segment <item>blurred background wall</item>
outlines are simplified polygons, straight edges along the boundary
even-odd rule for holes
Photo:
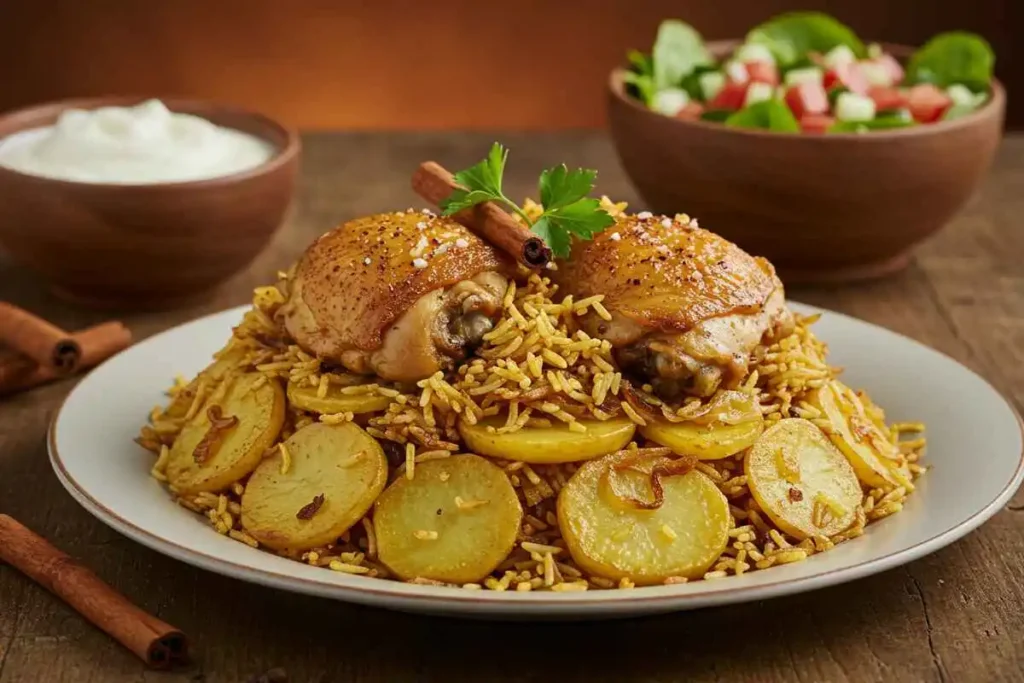
[[[677,17],[694,24],[708,39],[740,36],[755,23],[783,10],[820,8],[850,24],[863,38],[919,44],[938,31],[960,28],[980,32],[992,42],[997,54],[997,72],[1010,89],[1010,125],[1022,128],[1024,112],[1012,95],[1024,91],[1024,72],[1014,58],[1011,31],[1024,29],[1024,0],[843,0],[796,2],[789,0],[31,0],[0,0],[0,110],[54,98],[119,93],[182,95],[220,99],[258,108],[304,128],[554,128],[603,125],[605,77],[629,47],[648,49],[660,18]]]

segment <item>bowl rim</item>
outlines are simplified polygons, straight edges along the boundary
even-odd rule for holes
[[[976,110],[957,119],[929,124],[861,133],[831,133],[824,135],[791,134],[765,130],[729,127],[719,122],[696,120],[684,120],[658,113],[649,109],[626,92],[624,75],[629,69],[619,64],[609,73],[608,90],[611,95],[631,108],[646,115],[670,121],[670,125],[715,131],[742,136],[777,139],[813,140],[827,145],[827,141],[874,140],[889,142],[896,138],[938,134],[969,126],[981,119],[1005,108],[1005,90],[1001,82],[993,76],[991,84],[991,96],[988,101]],[[741,43],[740,39],[708,41],[707,46],[713,54],[723,53]],[[882,47],[897,54],[908,54],[916,48],[902,44],[881,42]]]
[[[293,162],[301,151],[301,140],[297,130],[262,112],[235,104],[214,100],[186,97],[164,97],[157,95],[109,95],[90,97],[74,97],[47,101],[0,112],[0,127],[11,118],[58,114],[72,108],[91,110],[106,106],[130,106],[157,98],[172,112],[190,113],[208,120],[211,115],[232,115],[257,121],[277,131],[283,144],[262,134],[243,131],[275,147],[276,151],[270,158],[255,167],[230,174],[192,180],[143,183],[87,182],[32,174],[0,165],[0,177],[7,175],[67,187],[95,189],[99,191],[141,192],[214,189],[272,173]],[[0,142],[12,135],[44,127],[42,124],[22,127],[0,136]]]

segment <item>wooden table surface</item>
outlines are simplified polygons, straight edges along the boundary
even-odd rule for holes
[[[503,682],[834,681],[1024,681],[1024,492],[982,528],[949,547],[917,562],[860,581],[787,598],[632,621],[552,624],[495,624],[410,616],[279,592],[195,569],[130,542],[88,515],[66,494],[49,468],[44,441],[45,428],[72,384],[72,380],[0,401],[0,511],[9,513],[85,563],[139,605],[190,634],[194,645],[194,666],[174,673],[150,673],[129,653],[13,569],[0,565],[0,683],[96,682],[237,683],[280,666],[291,683]],[[922,247],[907,271],[884,281],[840,289],[790,291],[791,297],[851,314],[919,340],[957,359],[995,383],[1021,409],[1024,395],[1024,232],[1017,221],[1024,212],[1024,137],[1010,137],[1001,148],[992,174],[970,205],[942,234]],[[310,239],[346,218],[419,204],[407,186],[414,164],[431,157],[455,169],[480,159],[495,135],[431,134],[322,134],[307,136],[302,182],[293,217],[261,258],[203,305],[180,311],[123,315],[140,339],[194,317],[248,301],[251,288],[294,259]],[[512,149],[507,182],[512,197],[525,197],[542,166],[562,162],[601,169],[599,190],[638,204],[607,139],[597,132],[499,135]],[[51,298],[38,280],[0,257],[0,298],[28,307],[71,329],[101,320],[102,314],[76,309]]]

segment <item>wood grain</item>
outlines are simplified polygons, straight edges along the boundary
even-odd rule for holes
[[[0,402],[0,507],[87,564],[143,608],[188,632],[195,644],[195,667],[155,679],[127,652],[11,569],[0,566],[0,683],[72,682],[77,683],[238,683],[277,666],[287,670],[291,682],[450,683],[558,681],[568,683],[700,681],[801,682],[921,681],[956,682],[1024,681],[1024,515],[1021,497],[979,530],[946,549],[904,567],[849,584],[786,598],[648,619],[588,624],[491,624],[408,616],[282,593],[199,571],[150,551],[116,534],[84,512],[65,494],[48,467],[43,438],[47,422],[74,380]],[[1024,398],[1024,268],[1024,240],[1015,221],[1024,208],[1024,137],[1011,137],[1003,143],[992,175],[959,218],[918,252],[910,269],[892,279],[844,289],[794,289],[792,297],[855,315],[925,342],[994,380],[1021,409]],[[298,254],[310,239],[342,220],[385,209],[420,204],[408,188],[408,176],[417,163],[430,157],[457,168],[477,160],[495,135],[427,133],[395,135],[308,135],[299,202],[294,217],[257,262],[202,305],[169,313],[134,315],[127,320],[141,338],[179,322],[247,300],[249,290]],[[599,190],[635,202],[606,137],[596,133],[567,132],[535,135],[499,134],[512,150],[508,183],[511,197],[526,196],[541,166],[559,161],[600,168]],[[50,298],[33,278],[0,259],[0,295],[74,330],[98,322],[100,318]]]
[[[997,72],[1012,93],[1024,86],[1024,62],[1013,59],[1021,4],[1007,0],[936,3],[932,0],[732,0],[726,5],[698,0],[498,0],[364,1],[313,0],[285,3],[275,0],[166,0],[146,3],[129,0],[3,0],[0,13],[0,110],[68,96],[153,93],[218,99],[257,108],[297,126],[329,128],[450,129],[501,127],[544,129],[601,125],[605,118],[604,87],[609,70],[622,62],[627,49],[649,47],[661,18],[679,17],[697,26],[708,39],[736,38],[777,12],[798,9],[824,10],[850,24],[866,39],[919,44],[940,31],[959,29],[978,31],[989,39],[998,55]],[[1024,109],[1011,97],[1010,122],[1024,125]]]

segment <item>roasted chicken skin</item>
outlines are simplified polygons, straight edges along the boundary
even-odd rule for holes
[[[498,316],[513,264],[497,250],[453,220],[423,213],[401,212],[375,215],[350,221],[321,236],[305,252],[296,267],[289,297],[279,313],[287,330],[300,347],[322,359],[335,362],[354,372],[376,375],[388,381],[413,382],[450,367],[480,341]]]
[[[792,328],[792,317],[785,305],[783,287],[769,261],[750,256],[730,241],[686,221],[647,214],[618,216],[616,224],[589,241],[576,241],[570,259],[559,265],[556,278],[562,290],[578,299],[604,293],[603,305],[612,316],[608,321],[591,312],[581,323],[589,334],[610,340],[622,368],[649,381],[663,398],[672,399],[684,395],[709,396],[719,388],[735,387],[746,374],[751,352],[763,339],[777,337]]]

